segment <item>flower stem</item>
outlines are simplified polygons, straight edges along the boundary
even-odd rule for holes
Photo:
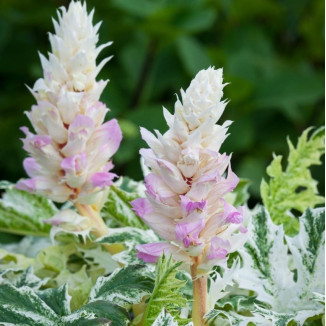
[[[90,220],[93,226],[92,233],[98,238],[108,234],[108,229],[102,218],[99,213],[99,212],[92,208],[91,206],[82,204],[75,204],[75,206],[80,214],[83,216],[87,216]]]
[[[91,206],[82,204],[75,204],[75,206],[79,213],[83,216],[87,216],[90,220],[93,226],[92,231],[93,235],[97,238],[99,238],[108,234],[108,229],[105,223],[97,210],[93,209]],[[123,250],[125,248],[120,244],[104,244],[103,247],[112,255],[117,253]]]
[[[207,275],[198,276],[198,264],[194,263],[191,267],[191,273],[193,285],[193,301],[192,318],[194,326],[205,326],[204,316],[206,312],[207,308]]]

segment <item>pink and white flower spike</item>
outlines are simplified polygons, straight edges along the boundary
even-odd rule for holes
[[[17,188],[45,196],[57,202],[71,201],[76,205],[92,205],[99,210],[103,199],[104,189],[111,184],[116,175],[110,171],[113,167],[111,157],[118,149],[122,138],[122,134],[116,119],[103,123],[108,110],[99,98],[108,81],[96,81],[96,77],[104,65],[111,58],[106,58],[97,67],[96,59],[101,50],[110,45],[112,41],[97,47],[99,23],[93,26],[92,22],[94,10],[88,15],[85,3],[71,1],[67,11],[63,6],[58,13],[58,22],[54,21],[55,34],[50,34],[50,39],[52,51],[47,59],[40,55],[44,76],[37,81],[31,91],[37,101],[30,111],[26,113],[36,133],[29,132],[27,127],[21,128],[25,135],[23,140],[24,148],[31,156],[24,161],[24,168],[30,178],[18,182]]]
[[[140,150],[146,166],[151,170],[145,179],[146,190],[146,198],[140,198],[132,201],[133,209],[165,242],[137,246],[138,256],[147,262],[153,262],[164,252],[172,255],[177,259],[196,266],[198,274],[207,272],[215,265],[221,265],[226,266],[226,255],[238,249],[246,240],[246,230],[243,224],[244,207],[236,208],[226,202],[225,196],[235,188],[239,180],[231,169],[230,156],[219,152],[221,146],[227,136],[228,126],[232,123],[228,120],[221,125],[216,124],[224,111],[227,102],[222,100],[224,84],[221,69],[208,68],[199,72],[186,91],[181,90],[181,100],[177,99],[174,114],[170,114],[165,108],[163,114],[170,129],[163,135],[155,130],[156,135],[141,127],[141,135],[150,148]]]

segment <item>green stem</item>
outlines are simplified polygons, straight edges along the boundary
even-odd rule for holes
[[[198,276],[198,264],[194,263],[191,267],[191,273],[193,285],[193,301],[192,318],[194,326],[205,326],[204,316],[207,310],[207,276],[205,275]]]

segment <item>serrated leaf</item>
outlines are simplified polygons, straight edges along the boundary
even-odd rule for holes
[[[151,230],[144,230],[136,228],[128,227],[123,228],[108,229],[108,235],[107,235],[97,240],[99,243],[110,244],[124,244],[125,250],[119,253],[112,256],[113,259],[124,265],[134,264],[138,264],[143,262],[137,258],[137,253],[134,247],[138,244],[143,244],[155,242],[160,241],[157,235]]]
[[[296,219],[290,210],[296,210],[302,213],[308,208],[314,208],[316,205],[324,203],[324,198],[318,195],[317,183],[312,177],[309,168],[312,165],[320,165],[320,156],[324,153],[325,149],[324,145],[325,139],[324,128],[320,128],[313,133],[308,140],[308,135],[312,128],[305,130],[298,140],[296,149],[288,138],[289,150],[288,163],[284,172],[282,168],[282,156],[274,156],[273,160],[267,169],[267,173],[270,177],[269,183],[263,180],[261,186],[261,193],[264,204],[270,213],[272,220],[277,224],[284,224],[286,234],[293,235],[297,233],[299,228],[299,224],[297,218]]]
[[[0,270],[0,285],[3,284],[10,284],[18,288],[22,287],[23,286],[27,286],[35,290],[37,290],[48,282],[48,280],[46,279],[41,279],[35,275],[34,275],[32,266],[30,266],[25,270],[18,270],[14,269]]]
[[[208,309],[214,309],[215,303],[230,293],[226,289],[227,286],[231,286],[234,284],[233,279],[234,276],[238,271],[240,267],[240,262],[237,258],[233,263],[231,268],[227,270],[222,274],[214,270],[210,273],[209,278],[208,302]]]
[[[270,310],[257,306],[254,311],[263,316],[268,320],[272,320],[274,325],[285,325],[292,320],[301,326],[307,318],[321,314],[324,306],[313,300],[314,292],[323,293],[324,285],[323,279],[324,261],[324,248],[325,242],[324,238],[325,214],[324,209],[309,209],[299,218],[300,224],[300,233],[293,238],[285,237],[282,225],[278,226],[273,223],[267,211],[262,206],[253,216],[248,226],[249,237],[244,249],[239,250],[243,263],[243,267],[234,278],[241,288],[254,291],[257,295],[257,299],[271,306]],[[293,256],[288,256],[290,251]]]
[[[2,188],[6,189],[0,202],[0,230],[11,233],[25,235],[48,236],[51,226],[47,224],[43,221],[50,218],[57,212],[57,209],[51,201],[43,197],[31,194],[27,192],[15,189],[14,185],[2,184]]]
[[[217,302],[216,306],[218,308],[226,310],[227,307],[232,308],[232,310],[239,312],[252,311],[254,310],[254,303],[256,298],[255,296],[249,297],[241,295],[234,295],[236,296],[231,296],[224,298],[223,298]]]
[[[82,307],[74,312],[70,315],[63,318],[65,325],[70,326],[88,326],[92,325],[96,326],[103,325],[122,326],[129,325],[130,323],[128,312],[123,308],[112,303],[105,301],[94,301]]]
[[[8,284],[0,286],[0,323],[7,323],[15,325],[48,326],[56,326],[60,325],[65,326],[96,325],[108,325],[111,320],[114,326],[120,326],[127,325],[129,318],[126,310],[109,302],[99,301],[90,303],[70,314],[69,305],[69,297],[65,286],[56,290],[52,289],[48,290],[44,293],[40,292],[34,292],[31,288],[27,287],[16,288]]]
[[[0,248],[0,269],[10,269],[8,268],[15,269],[24,269],[31,265],[33,263],[34,259],[26,257],[24,255],[12,253]]]
[[[178,316],[180,312],[180,308],[186,306],[187,301],[180,293],[181,288],[185,285],[185,281],[180,280],[176,278],[176,275],[181,262],[175,263],[173,262],[171,257],[168,258],[163,255],[158,260],[156,268],[156,277],[154,289],[147,306],[144,317],[144,326],[151,326],[164,307],[179,323],[181,321],[185,323],[188,321],[184,320],[180,320]]]
[[[163,309],[155,320],[152,326],[178,326],[178,324],[174,319],[171,314],[167,313],[165,309]]]
[[[263,317],[258,314],[254,314],[251,316],[247,316],[239,314],[233,311],[227,311],[219,309],[214,309],[210,311],[205,315],[205,319],[209,325],[234,326],[245,326],[249,325],[264,326],[275,326],[271,321],[267,320]]]
[[[73,310],[78,308],[87,302],[90,290],[95,282],[88,272],[93,270],[93,265],[85,260],[77,245],[78,244],[70,243],[66,245],[58,245],[50,246],[41,251],[35,259],[34,266],[36,275],[42,278],[49,278],[47,285],[48,287],[57,288],[67,283],[69,289],[69,293],[72,297],[71,302],[71,309]]]
[[[130,202],[140,196],[138,192],[130,192],[126,191],[114,186],[111,186],[109,191],[107,200],[104,206],[101,211],[101,215],[106,219],[113,220],[121,227],[136,227],[142,229],[148,229],[148,228],[135,213],[132,209]],[[125,183],[123,187],[126,187]]]
[[[152,293],[154,285],[154,280],[148,268],[143,265],[130,265],[122,269],[118,269],[108,277],[99,277],[90,294],[90,301],[99,300],[103,300],[115,303],[115,304],[125,307],[131,304],[135,304],[141,302],[143,297]]]
[[[41,291],[36,292],[36,293],[40,299],[46,303],[56,314],[60,316],[64,316],[69,314],[71,313],[70,306],[70,302],[71,298],[69,294],[68,293],[68,288],[66,284],[56,289],[48,289]]]

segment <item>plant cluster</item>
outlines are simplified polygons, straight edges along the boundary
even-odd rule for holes
[[[223,98],[223,70],[211,68],[199,71],[186,90],[181,90],[181,99],[176,99],[174,115],[164,108],[164,117],[169,128],[165,134],[155,131],[156,135],[141,127],[141,133],[149,148],[140,149],[145,182],[137,182],[113,173],[112,157],[119,147],[122,135],[117,119],[104,122],[108,108],[99,99],[107,81],[96,81],[97,75],[109,58],[96,65],[96,57],[110,42],[97,47],[99,24],[92,26],[93,11],[88,15],[85,3],[71,2],[68,9],[62,8],[54,22],[55,34],[50,34],[51,50],[48,59],[41,55],[43,75],[30,90],[37,102],[27,114],[35,133],[24,127],[23,147],[30,156],[24,160],[24,167],[29,178],[20,180],[16,185],[2,181],[3,196],[0,202],[0,325],[137,325],[141,326],[214,325],[321,325],[324,321],[324,285],[325,209],[317,206],[324,202],[310,173],[309,166],[320,164],[320,157],[324,152],[324,128],[317,129],[310,135],[308,129],[301,135],[296,146],[289,141],[288,165],[283,169],[280,156],[275,156],[267,171],[269,179],[261,182],[261,196],[264,203],[250,210],[247,205],[249,181],[238,178],[231,169],[231,156],[219,151],[226,138],[230,121],[218,124],[227,103]],[[24,236],[20,241],[10,242],[10,233]]]

